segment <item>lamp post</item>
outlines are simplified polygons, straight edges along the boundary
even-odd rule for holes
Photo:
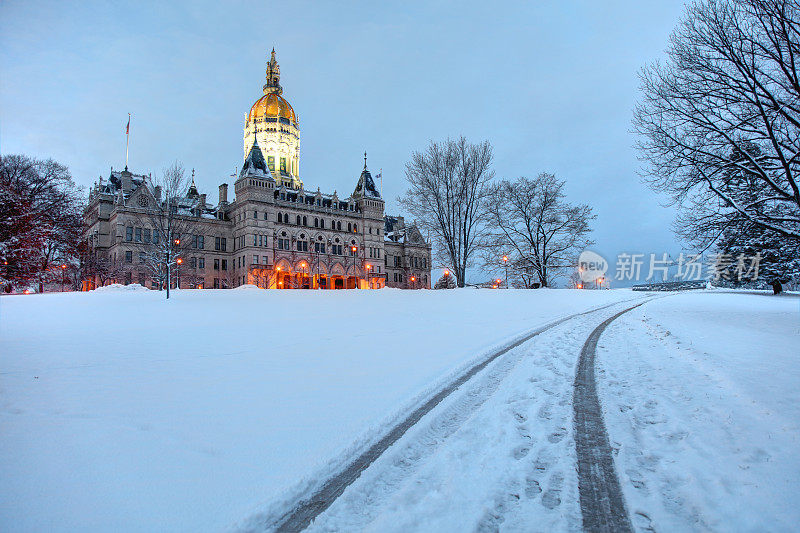
[[[354,274],[356,274],[355,278],[358,279],[357,276],[356,264],[357,258],[357,247],[355,246],[351,246],[352,256],[353,254],[354,260]],[[354,287],[355,289],[357,286],[357,281]]]
[[[414,289],[415,287],[416,278],[415,276],[411,276],[410,279],[411,285],[412,283],[411,288]]]
[[[306,267],[307,265],[305,261],[302,261],[300,265],[302,270],[301,271],[303,275],[304,278],[306,274]],[[305,281],[304,279],[301,283],[301,288]]]
[[[367,287],[367,288],[371,288],[370,281],[370,274],[372,266],[371,264],[366,264]]]
[[[177,258],[176,263],[176,289],[180,289],[180,266],[183,262],[182,258]],[[178,242],[180,241],[175,241]]]
[[[65,273],[67,266],[66,264],[62,264],[61,266],[62,272],[62,287],[61,292],[64,292],[65,280]]]
[[[507,264],[509,259],[507,255],[502,255],[502,260],[504,264],[504,274],[506,282],[507,288],[509,288],[508,281],[507,268]]]

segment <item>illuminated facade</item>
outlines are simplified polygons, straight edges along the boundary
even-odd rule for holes
[[[415,226],[406,226],[402,217],[385,217],[384,202],[367,167],[366,157],[354,191],[347,197],[305,189],[299,171],[299,122],[295,111],[282,94],[279,66],[273,49],[267,68],[263,94],[244,117],[244,162],[234,182],[234,199],[228,202],[228,183],[220,184],[217,205],[212,204],[192,185],[185,197],[178,200],[179,214],[190,222],[191,231],[179,237],[181,262],[171,284],[183,287],[225,288],[249,284],[264,288],[294,288],[325,289],[398,287],[403,288],[430,288],[430,246]],[[162,202],[161,193],[145,176],[113,171],[107,181],[102,179],[92,188],[85,217],[87,256],[112,266],[112,281],[156,287],[140,257],[152,244],[152,230],[143,214],[153,202]],[[90,272],[85,284],[88,289],[105,282],[99,274]]]

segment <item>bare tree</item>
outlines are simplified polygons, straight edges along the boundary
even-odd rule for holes
[[[588,237],[591,230],[589,223],[596,218],[589,205],[573,205],[564,201],[564,182],[551,174],[542,173],[534,179],[522,177],[514,181],[503,180],[491,188],[492,201],[488,205],[490,234],[487,243],[487,263],[498,265],[498,258],[506,255],[513,273],[529,287],[531,278],[534,274],[542,286],[550,286],[556,276],[575,266],[578,254],[593,242]]]
[[[178,261],[183,261],[184,251],[190,248],[190,240],[196,226],[197,209],[196,202],[186,198],[188,182],[183,166],[176,162],[163,170],[162,175],[151,183],[153,195],[147,206],[141,209],[139,217],[153,229],[150,242],[139,243],[139,261],[148,271],[151,277],[159,287],[166,289],[166,299],[170,298],[170,289]]]
[[[690,5],[681,23],[672,35],[666,64],[654,64],[641,72],[643,98],[635,111],[633,125],[640,138],[641,158],[649,164],[643,175],[655,190],[666,193],[681,210],[676,226],[680,236],[709,245],[726,229],[736,224],[754,225],[792,240],[800,239],[800,189],[797,182],[800,166],[800,80],[796,65],[800,57],[800,4],[792,0],[701,0]]]
[[[466,272],[482,241],[489,184],[494,175],[490,167],[493,158],[491,146],[487,140],[477,144],[469,143],[463,136],[456,140],[447,140],[443,142],[432,142],[424,152],[413,152],[411,161],[406,164],[406,175],[410,188],[398,201],[416,218],[421,230],[426,230],[431,236],[438,261],[455,273],[457,285],[462,288],[465,284]]]

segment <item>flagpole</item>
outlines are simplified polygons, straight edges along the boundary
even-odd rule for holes
[[[380,190],[381,196],[382,199],[383,197],[383,182],[382,171],[382,167],[380,170],[381,183],[380,181],[381,192]]]
[[[128,167],[129,145],[129,128],[131,115],[132,114],[128,113],[129,117],[128,124],[126,128],[126,163],[125,168],[127,171]]]

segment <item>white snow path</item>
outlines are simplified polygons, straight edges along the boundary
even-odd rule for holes
[[[598,324],[631,304],[623,304],[570,320],[543,333],[501,357],[444,401],[373,463],[311,527],[309,531],[493,531],[578,531],[581,526],[572,424],[572,389],[576,364],[585,339]]]
[[[800,520],[800,324],[800,298],[775,298],[756,295],[691,293],[646,304],[612,323],[601,338],[596,361],[598,386],[612,448],[617,448],[616,467],[634,527],[640,531],[795,531]]]

